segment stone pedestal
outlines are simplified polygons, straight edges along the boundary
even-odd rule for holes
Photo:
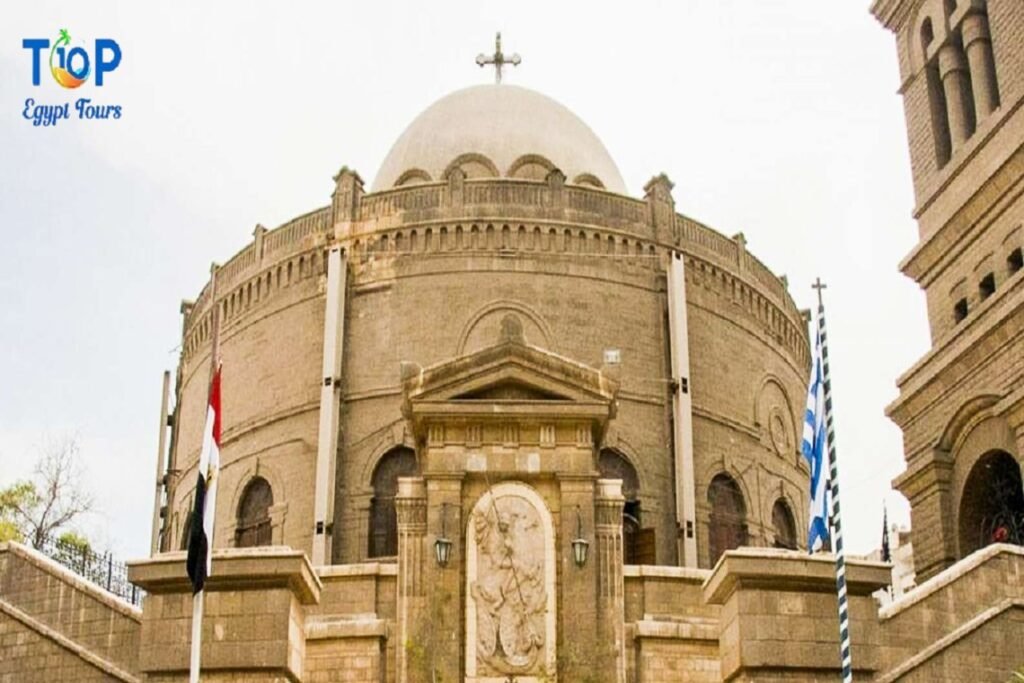
[[[719,640],[722,680],[738,681],[771,680],[840,680],[840,653],[834,560],[831,555],[807,555],[797,551],[746,548],[727,552],[704,585],[705,602],[721,605]],[[890,571],[888,564],[853,560],[846,563],[852,645],[851,649],[855,679],[870,680],[879,668],[879,630],[876,605],[871,594],[889,583]]]
[[[211,576],[207,579],[202,633],[201,668],[203,682],[246,680],[250,681],[302,680],[305,655],[305,627],[304,606],[318,603],[321,585],[304,554],[286,547],[214,550]],[[185,568],[185,553],[177,552],[129,564],[129,580],[145,590],[138,668],[152,680],[169,681],[188,681],[193,594]]]

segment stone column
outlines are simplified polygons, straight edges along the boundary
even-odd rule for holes
[[[976,12],[965,17],[962,26],[962,35],[970,71],[976,114],[978,121],[987,116],[999,105],[998,88],[995,76],[994,63],[987,17],[983,14]]]
[[[423,572],[425,559],[427,505],[425,481],[418,477],[399,477],[398,490],[395,501],[397,516],[398,538],[397,610],[396,683],[412,683],[418,679],[410,673],[410,646],[418,633],[424,605],[424,591]]]
[[[622,517],[625,499],[622,494],[622,479],[599,479],[596,484],[595,499],[595,530],[596,546],[593,560],[596,564],[598,583],[598,616],[599,656],[607,654],[609,662],[601,662],[602,669],[606,666],[615,672],[603,680],[625,682],[624,639],[624,597]]]
[[[954,151],[960,148],[972,132],[972,117],[969,105],[970,89],[967,77],[967,67],[963,53],[958,46],[947,43],[938,49],[938,59],[939,71],[946,99],[951,142]]]

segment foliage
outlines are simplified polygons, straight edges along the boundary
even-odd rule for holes
[[[45,445],[31,480],[18,481],[0,490],[0,540],[23,540],[38,549],[48,540],[92,509],[94,501],[81,487],[78,443],[72,438],[65,438]],[[72,542],[85,542],[85,538],[71,533]]]
[[[23,539],[17,526],[14,522],[8,519],[0,518],[0,543],[10,541],[22,542]]]

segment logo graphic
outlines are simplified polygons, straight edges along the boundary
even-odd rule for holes
[[[67,29],[60,29],[58,39],[51,45],[49,39],[23,39],[22,44],[24,48],[32,51],[32,86],[40,86],[40,64],[42,51],[49,49],[49,65],[51,73],[58,84],[67,89],[78,88],[89,79],[95,65],[95,85],[101,88],[104,84],[104,76],[117,68],[121,60],[121,49],[117,42],[108,38],[96,39],[92,54],[82,45],[72,45],[72,40]]]
[[[51,75],[58,85],[65,89],[71,90],[79,88],[92,78],[96,87],[104,87],[104,79],[120,65],[122,54],[119,44],[111,38],[97,38],[91,52],[85,44],[74,44],[68,30],[63,27],[51,47],[51,40],[43,38],[26,38],[22,40],[22,47],[31,52],[32,86],[40,86],[44,51],[48,51],[48,63]],[[59,121],[76,118],[80,120],[101,120],[120,119],[123,113],[121,104],[94,101],[93,96],[83,96],[71,101],[45,102],[32,97],[25,98],[21,116],[35,127],[55,127]]]
[[[50,51],[49,63],[52,74],[57,83],[66,88],[76,88],[83,84],[89,78],[91,67],[89,56],[82,47],[75,47],[68,49],[72,44],[67,29],[60,29],[60,35]],[[79,68],[75,68],[76,60]],[[58,60],[55,65],[55,56]]]

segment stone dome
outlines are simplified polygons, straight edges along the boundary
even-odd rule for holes
[[[442,98],[423,111],[405,130],[392,147],[382,164],[372,185],[373,192],[407,184],[441,180],[453,165],[462,166],[468,177],[515,177],[541,179],[552,166],[561,170],[568,182],[601,187],[620,194],[626,194],[625,185],[615,163],[598,137],[579,117],[551,98],[526,88],[503,84],[475,86],[456,91]]]

